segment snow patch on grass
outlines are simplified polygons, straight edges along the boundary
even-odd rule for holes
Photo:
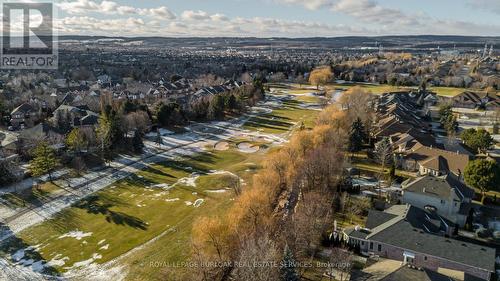
[[[60,267],[64,265],[69,259],[69,257],[67,257],[59,258],[63,255],[59,254],[57,254],[53,259],[49,261],[46,265],[50,267],[58,266]]]
[[[58,239],[69,238],[75,238],[76,240],[80,240],[85,237],[88,237],[92,235],[92,232],[86,233],[83,232],[78,230],[74,230],[76,231],[71,231],[58,237]]]
[[[150,186],[152,188],[158,188],[169,189],[169,185],[165,183],[161,183],[163,184],[158,184]]]
[[[15,252],[15,253],[11,255],[12,260],[16,261],[20,261],[22,258],[23,260],[23,258],[25,254],[25,250],[23,249],[21,249]]]
[[[200,175],[197,173],[193,173],[188,177],[182,178],[177,181],[173,186],[175,186],[179,184],[182,185],[196,187],[196,181],[199,177]]]
[[[205,190],[205,192],[212,193],[224,193],[228,191],[230,189],[219,189],[217,190]]]
[[[86,267],[94,263],[94,261],[95,261],[102,258],[102,255],[95,253],[94,253],[90,259],[74,263],[72,267],[65,268],[68,269],[73,269],[77,268]]]

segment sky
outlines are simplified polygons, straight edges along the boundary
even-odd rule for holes
[[[134,0],[56,0],[57,14],[56,25],[60,34],[123,36],[153,36],[176,37],[201,36],[206,37],[216,36],[257,37],[308,37],[323,36],[327,37],[359,35],[367,36],[390,35],[417,35],[426,34],[449,35],[475,35],[500,36],[500,0]]]

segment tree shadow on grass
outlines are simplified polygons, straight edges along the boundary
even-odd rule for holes
[[[155,174],[153,175],[167,177],[173,179],[177,178],[176,177],[159,169],[155,168],[152,166],[149,167],[142,172],[148,173]]]
[[[148,226],[146,222],[139,218],[122,212],[113,211],[111,208],[116,206],[120,206],[127,205],[120,200],[114,197],[107,196],[101,195],[93,195],[85,198],[74,205],[74,207],[88,211],[86,213],[104,215],[107,222],[139,229],[143,230],[147,230]]]
[[[52,227],[61,233],[63,233],[76,229],[80,228],[82,222],[75,212],[75,211],[70,208],[67,209],[62,211],[58,213],[51,219],[47,220],[47,223]]]
[[[61,275],[54,267],[47,265],[47,262],[40,254],[35,248],[28,244],[22,239],[13,234],[11,230],[4,224],[0,223],[0,237],[7,235],[13,235],[8,238],[0,243],[0,256],[12,257],[11,262],[20,266],[32,267],[32,264],[40,263],[43,268],[39,273],[41,274],[48,275],[51,277],[56,277]],[[6,276],[9,278],[17,278],[21,276]]]
[[[199,162],[210,164],[215,163],[215,159],[214,155],[210,153],[205,152],[200,155],[184,156],[188,160],[178,161],[166,161],[159,164],[163,166],[190,174],[194,172],[202,174],[206,174],[211,170],[206,167]]]

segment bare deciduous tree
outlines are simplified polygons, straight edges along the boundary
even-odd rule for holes
[[[233,276],[238,280],[245,281],[251,281],[255,280],[270,281],[279,280],[279,267],[273,266],[279,262],[279,252],[274,242],[267,236],[245,239],[242,241],[239,248],[240,252]],[[257,262],[262,266],[255,266]]]

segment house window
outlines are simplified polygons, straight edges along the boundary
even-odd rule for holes
[[[424,256],[424,260],[427,261],[427,256]]]
[[[445,204],[445,201],[443,200],[441,200],[441,204]]]
[[[361,241],[361,245],[364,245],[364,241]]]
[[[381,252],[382,250],[382,245],[380,244],[378,244],[378,252]]]
[[[370,242],[370,250],[373,250],[373,242]]]

